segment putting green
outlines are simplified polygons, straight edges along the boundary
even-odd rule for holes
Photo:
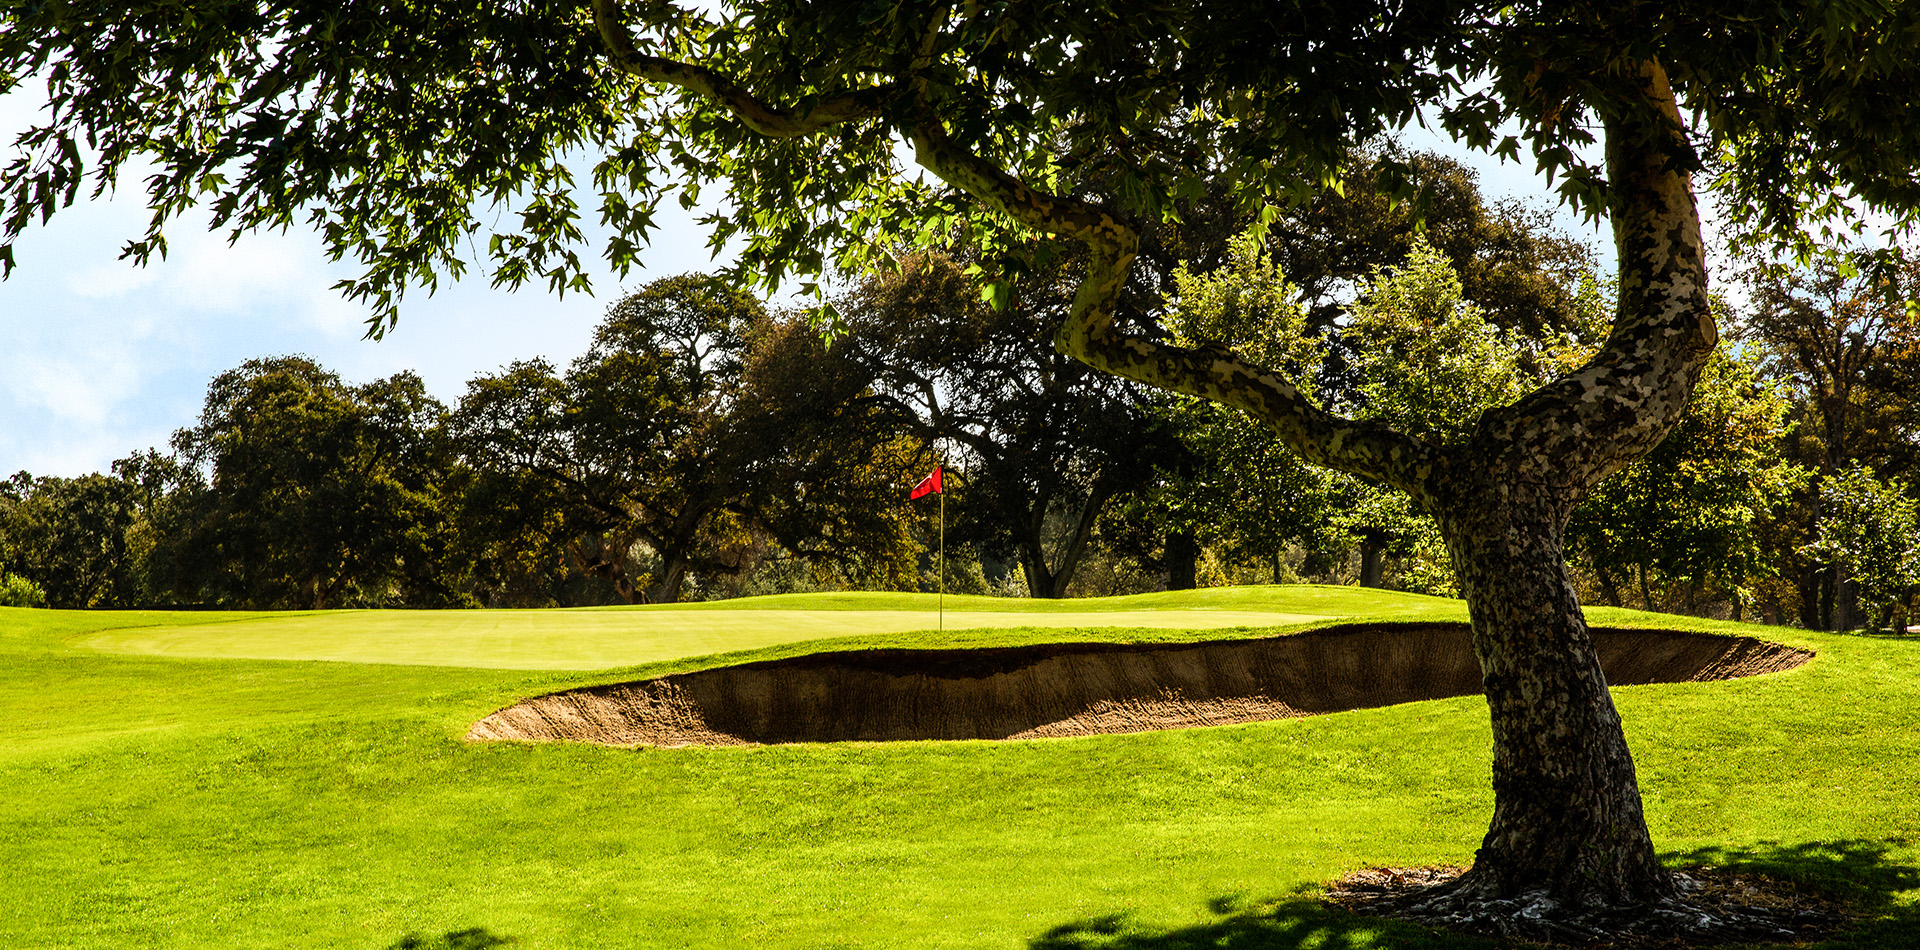
[[[795,641],[934,629],[937,620],[931,609],[816,609],[720,608],[710,605],[627,609],[402,611],[352,610],[241,617],[209,616],[208,622],[122,628],[89,635],[80,644],[108,652],[185,657],[312,660],[538,670],[581,670],[620,667],[667,659],[762,647]],[[1331,615],[1262,610],[1187,608],[1067,610],[947,610],[944,623],[947,630],[1027,626],[1204,629],[1290,625],[1326,619]]]

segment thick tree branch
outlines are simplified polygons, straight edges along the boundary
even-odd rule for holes
[[[1246,362],[1225,348],[1184,348],[1121,332],[1114,326],[1114,314],[1140,242],[1136,230],[1107,210],[1083,201],[1038,192],[954,142],[939,125],[928,122],[912,129],[919,161],[946,181],[1030,228],[1082,240],[1090,249],[1088,270],[1056,338],[1057,349],[1095,368],[1144,383],[1240,408],[1273,430],[1294,451],[1313,463],[1381,481],[1421,497],[1434,470],[1435,447],[1378,423],[1351,421],[1320,409],[1274,371]]]
[[[821,100],[805,113],[782,109],[762,101],[743,86],[712,69],[640,52],[621,12],[619,0],[593,0],[594,22],[616,68],[642,79],[677,86],[707,98],[731,110],[752,130],[772,138],[796,138],[851,121],[877,117],[901,90],[895,85],[876,86]]]
[[[1707,297],[1705,256],[1690,177],[1699,161],[1688,140],[1662,64],[1648,59],[1630,78],[1624,105],[1603,108],[1619,279],[1619,296],[1614,324],[1606,343],[1588,364],[1509,407],[1486,414],[1469,452],[1481,456],[1497,447],[1525,471],[1574,489],[1574,502],[1595,484],[1657,446],[1681,416],[1718,335]]]

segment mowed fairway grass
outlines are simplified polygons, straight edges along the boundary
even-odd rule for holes
[[[1459,602],[1341,588],[1273,586],[1042,605],[950,598],[947,632],[932,633],[931,597],[825,594],[683,607],[541,612],[238,614],[0,610],[0,947],[480,948],[770,947],[1182,948],[1468,948],[1494,945],[1346,915],[1313,900],[1321,883],[1356,867],[1468,862],[1490,812],[1487,711],[1476,696],[1272,723],[1144,734],[1019,742],[863,743],[673,750],[463,742],[471,722],[528,694],[828,648],[1082,641],[1194,640],[1347,621],[1464,619]],[[1617,689],[1657,842],[1673,864],[1714,861],[1791,878],[1853,900],[1867,920],[1819,947],[1920,947],[1920,639],[1828,635],[1596,609],[1594,623],[1742,633],[1817,650],[1815,661],[1791,672],[1746,680]]]

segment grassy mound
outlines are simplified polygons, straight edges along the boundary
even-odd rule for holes
[[[829,947],[1164,948],[1209,946],[1371,948],[1488,946],[1326,909],[1311,898],[1317,884],[1363,866],[1467,862],[1490,811],[1486,709],[1475,696],[1220,728],[1024,742],[872,743],[666,750],[462,741],[472,722],[527,695],[832,648],[1009,645],[1065,641],[1178,642],[1247,634],[1132,622],[1046,626],[1063,615],[1094,612],[1116,622],[1146,611],[1237,611],[1363,620],[1460,620],[1458,603],[1342,589],[1270,588],[1166,596],[1164,601],[983,604],[1028,617],[1023,626],[933,634],[880,628],[813,643],[792,636],[791,612],[880,613],[920,606],[883,597],[772,599],[756,604],[566,612],[492,621],[565,649],[574,639],[637,639],[653,663],[621,669],[486,669],[538,652],[485,636],[458,639],[444,614],[211,615],[0,611],[0,861],[9,871],[0,932],[10,945],[64,947],[486,947]],[[1920,639],[1867,639],[1594,610],[1595,623],[1743,634],[1817,651],[1816,660],[1788,673],[1724,682],[1622,687],[1616,693],[1637,758],[1655,838],[1676,865],[1706,860],[1798,879],[1857,901],[1872,920],[1824,946],[1920,947]],[[246,627],[272,634],[244,642],[312,651],[313,660],[208,658]],[[377,663],[317,659],[372,629],[391,644]],[[574,618],[661,616],[651,634]],[[750,610],[763,622],[719,630],[710,619]]]

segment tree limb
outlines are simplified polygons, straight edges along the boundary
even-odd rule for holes
[[[734,112],[748,127],[765,136],[783,139],[800,137],[850,121],[877,117],[901,90],[896,84],[870,87],[820,101],[804,114],[779,108],[760,100],[742,85],[715,71],[701,66],[646,54],[638,49],[622,15],[619,0],[593,0],[594,21],[615,67],[642,79],[676,86],[708,98]]]
[[[1690,174],[1699,162],[1687,138],[1665,70],[1658,61],[1648,59],[1624,80],[1631,85],[1621,103],[1604,110],[1608,173],[1613,194],[1612,220],[1619,265],[1619,296],[1613,328],[1599,352],[1584,367],[1545,386],[1511,406],[1486,413],[1474,438],[1482,447],[1498,446],[1539,477],[1569,484],[1580,494],[1656,446],[1685,411],[1695,384],[1719,337],[1707,296],[1705,254]]]

